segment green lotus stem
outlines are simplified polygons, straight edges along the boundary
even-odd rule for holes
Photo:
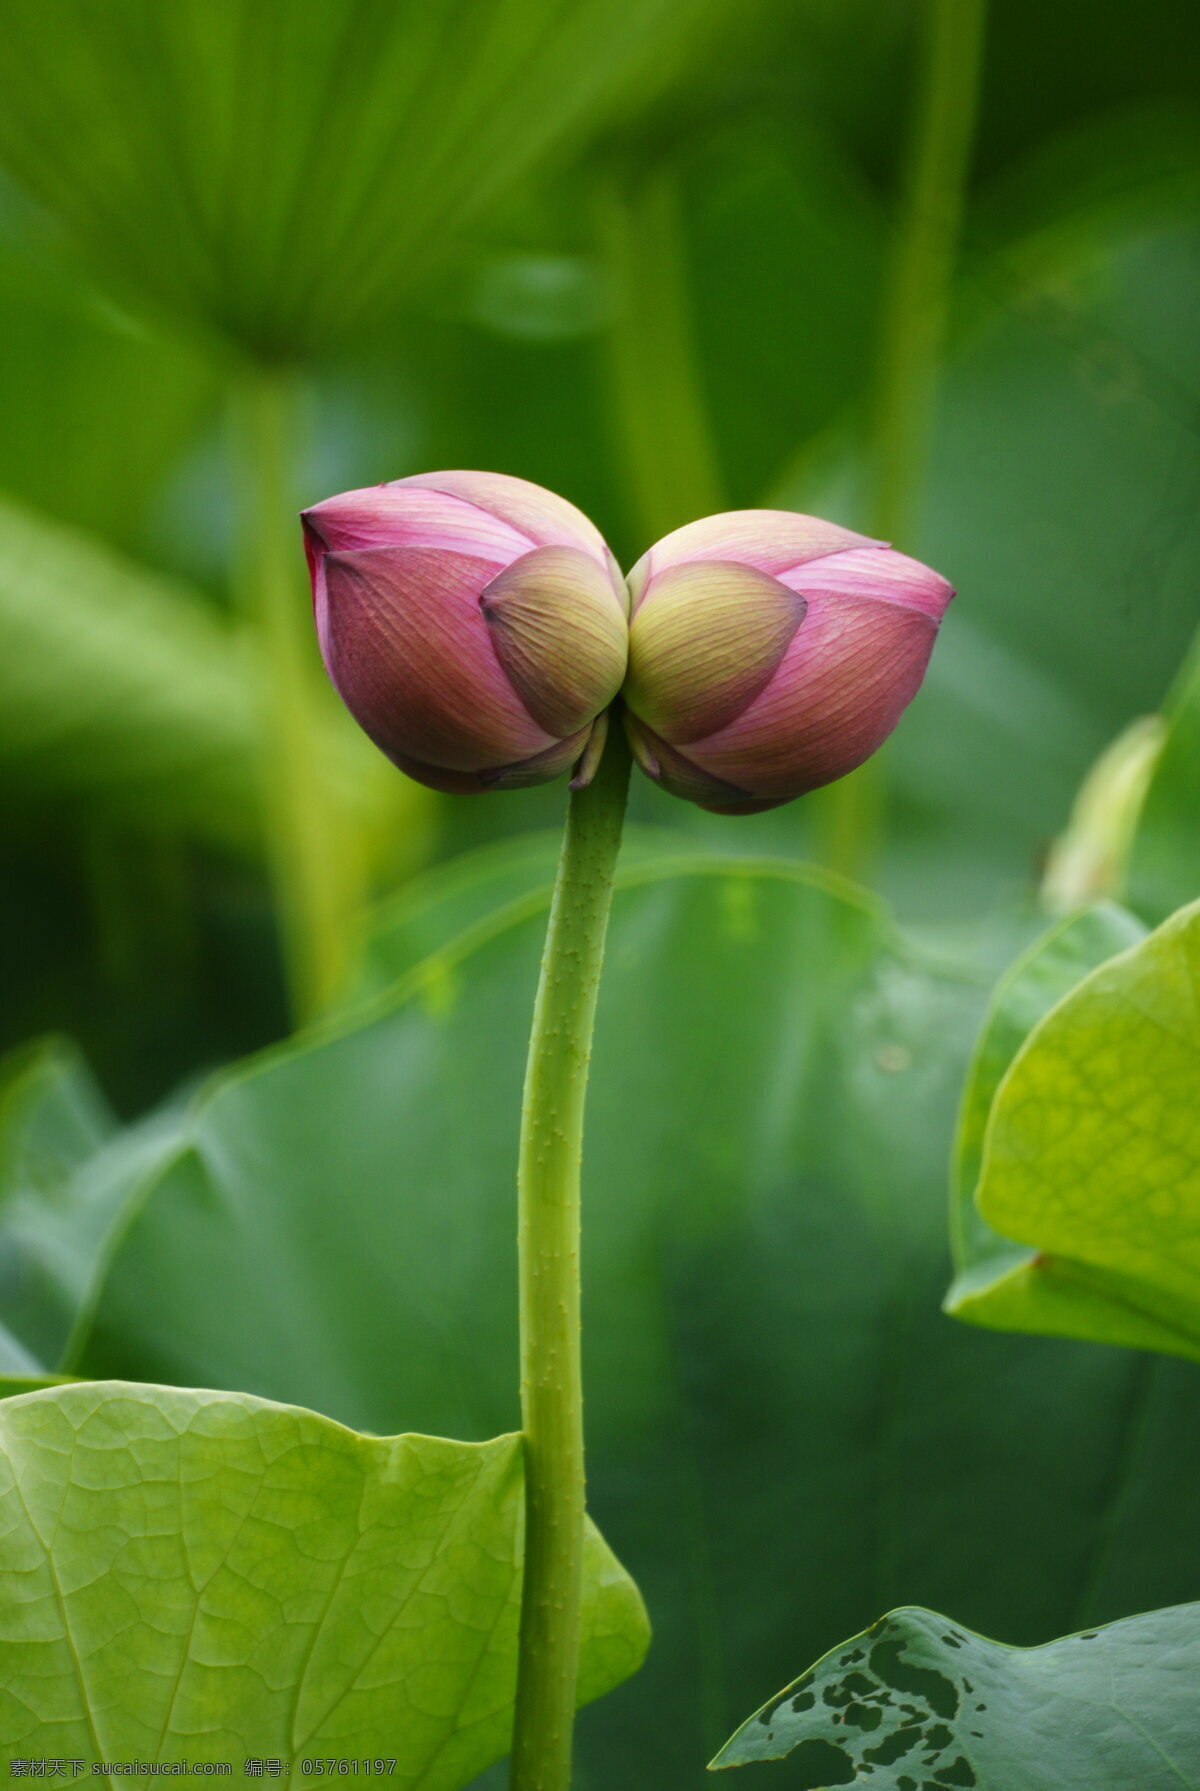
[[[613,182],[601,189],[598,220],[602,253],[616,303],[607,346],[612,416],[619,457],[644,545],[693,519],[723,509],[722,479],[696,349],[677,179],[668,165],[621,189]]]
[[[976,117],[984,44],[985,0],[923,0],[922,45],[903,192],[884,301],[871,442],[872,482],[867,531],[908,551],[916,507],[925,476],[938,368],[945,336]],[[885,777],[879,755],[831,791],[825,857],[834,869],[848,876],[861,876],[875,853],[884,821]]]
[[[320,670],[312,635],[311,615],[297,552],[294,452],[299,404],[293,376],[283,370],[247,366],[240,370],[233,389],[233,448],[239,510],[235,576],[242,605],[261,633],[265,660],[263,786],[266,831],[288,988],[294,1018],[303,1021],[317,1012],[336,987],[343,968],[346,861],[337,837],[340,821],[328,796],[315,733]]]
[[[570,1786],[583,1572],[585,1492],[580,1343],[580,1181],[583,1122],[594,1018],[630,772],[630,759],[623,728],[612,726],[593,782],[570,797],[533,1018],[524,1093],[518,1176],[522,1424],[525,1438],[526,1526],[518,1676],[510,1791],[564,1791]]]

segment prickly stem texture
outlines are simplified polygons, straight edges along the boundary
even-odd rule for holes
[[[535,1005],[525,1085],[519,1163],[519,1248],[522,1412],[526,1466],[526,1533],[518,1679],[510,1791],[565,1791],[570,1784],[581,1603],[585,1499],[579,1309],[580,1189],[583,1119],[595,1011],[630,772],[629,751],[621,727],[612,727],[594,780],[571,795]]]

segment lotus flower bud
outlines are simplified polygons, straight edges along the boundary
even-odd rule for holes
[[[779,805],[845,775],[871,755],[891,732],[921,683],[951,588],[938,574],[891,548],[831,523],[792,513],[763,510],[718,515],[680,528],[652,547],[629,576],[633,607],[625,699],[627,729],[637,762],[662,788],[717,813],[753,813]]]
[[[459,471],[417,476],[332,497],[302,514],[319,643],[329,676],[351,713],[378,747],[408,775],[436,789],[457,793],[530,785],[554,778],[581,758],[594,723],[615,697],[625,673],[628,646],[627,592],[604,541],[589,521],[568,502],[524,480],[497,474]]]

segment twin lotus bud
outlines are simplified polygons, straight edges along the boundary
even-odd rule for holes
[[[528,482],[498,474],[452,472],[419,476],[331,498],[303,514],[320,647],[331,679],[357,722],[402,771],[434,788],[455,793],[536,784],[593,759],[588,742],[618,694],[632,750],[640,767],[667,791],[719,813],[751,813],[776,806],[847,774],[880,747],[920,685],[951,590],[939,575],[885,545],[826,522],[786,512],[745,511],[704,519],[667,535],[641,559],[626,584],[600,534],[574,506]]]

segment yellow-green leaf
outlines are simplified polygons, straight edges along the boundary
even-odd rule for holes
[[[420,1436],[366,1437],[304,1410],[242,1395],[90,1382],[5,1401],[0,1407],[0,1581],[5,1670],[0,1699],[0,1752],[12,1756],[242,1763],[248,1755],[297,1763],[319,1755],[395,1758],[394,1785],[453,1791],[506,1751],[511,1728],[520,1599],[523,1491],[520,1436],[473,1444]],[[649,1636],[639,1594],[593,1528],[588,1536],[580,1701],[597,1696],[637,1669]]]
[[[1200,902],[1182,910],[1146,939],[1094,969],[1033,1028],[999,1084],[985,1131],[977,1203],[983,1221],[1026,1249],[995,1254],[989,1269],[960,1277],[949,1303],[955,1315],[983,1324],[1121,1342],[1200,1359]]]

